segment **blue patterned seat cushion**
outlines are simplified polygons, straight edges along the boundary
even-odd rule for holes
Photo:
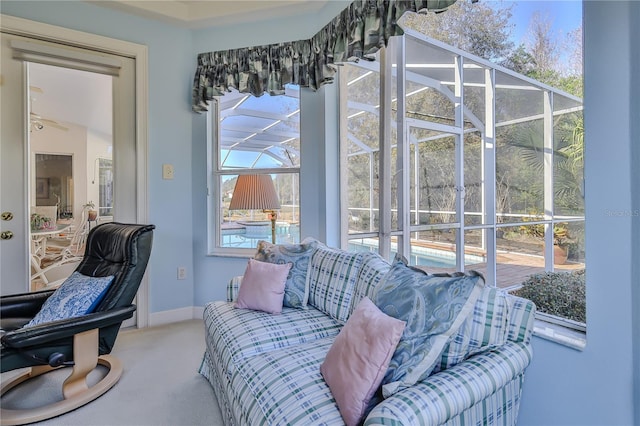
[[[383,396],[387,397],[404,388],[409,387],[429,376],[438,362],[450,336],[455,333],[469,315],[484,286],[484,280],[480,274],[457,274],[450,276],[429,275],[422,271],[409,267],[402,256],[398,256],[376,290],[375,303],[386,314],[407,322],[403,335],[393,356],[388,370],[383,380]]]
[[[83,275],[75,270],[51,296],[47,299],[38,313],[25,327],[29,327],[54,321],[76,317],[92,313],[104,296],[109,286],[113,280],[114,276],[98,277],[92,277]]]
[[[311,255],[318,245],[318,241],[311,239],[307,239],[299,244],[273,244],[262,240],[258,242],[257,249],[254,259],[269,263],[284,264],[288,263],[292,264],[285,285],[285,293],[283,302],[283,306],[295,308],[306,308],[308,300],[309,294],[306,278],[307,271]]]

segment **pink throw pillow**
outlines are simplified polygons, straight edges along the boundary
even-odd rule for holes
[[[242,279],[235,307],[262,311],[274,314],[278,314],[282,312],[285,285],[291,264],[276,264],[258,261],[253,259],[249,259],[245,272]]]
[[[361,421],[370,400],[380,385],[406,325],[405,322],[389,316],[384,313],[366,296],[361,301],[335,340],[328,352],[320,370],[332,393],[346,425],[357,425]]]

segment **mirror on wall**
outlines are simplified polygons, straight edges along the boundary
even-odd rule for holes
[[[62,154],[51,154],[35,153],[35,179],[33,192],[35,200],[34,206],[57,206],[57,219],[67,219],[73,217],[74,192],[73,181],[73,156]]]

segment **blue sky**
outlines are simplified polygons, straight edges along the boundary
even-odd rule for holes
[[[512,39],[516,45],[524,42],[524,38],[529,24],[530,17],[537,11],[543,16],[547,15],[553,21],[553,33],[564,35],[578,27],[581,26],[582,16],[582,4],[581,0],[549,0],[545,1],[533,0],[525,0],[523,1],[506,1],[500,2],[506,6],[513,4],[512,13],[512,20],[515,25],[512,34]]]
[[[512,6],[512,15],[511,22],[514,23],[511,34],[511,38],[515,45],[525,44],[531,16],[538,11],[543,19],[547,16],[552,25],[551,36],[555,38],[559,38],[558,43],[559,55],[561,63],[567,60],[570,53],[563,44],[564,37],[569,33],[582,25],[582,0],[523,0],[519,1],[485,0],[480,0],[495,8],[500,8]]]

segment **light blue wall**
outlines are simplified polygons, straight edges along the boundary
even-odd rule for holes
[[[337,203],[326,199],[327,184],[330,189],[329,193],[337,194],[337,166],[338,153],[336,132],[337,128],[335,108],[327,114],[325,98],[335,105],[336,87],[332,85],[317,92],[302,89],[301,98],[302,109],[301,118],[301,236],[312,236],[331,243],[336,242],[335,237],[327,237],[328,210],[332,221],[338,216]],[[258,45],[309,38],[347,6],[348,2],[332,1],[320,12],[306,19],[292,18],[239,26],[216,27],[195,31],[193,39],[194,69],[198,53],[208,52],[217,50]],[[246,266],[246,259],[207,256],[206,213],[206,199],[197,195],[194,199],[194,246],[195,306],[203,306],[207,301],[225,299],[225,287],[231,277],[242,274]],[[206,120],[202,115],[193,117],[193,194],[206,194]],[[338,228],[331,227],[335,235]],[[324,136],[333,132],[333,136]]]
[[[632,84],[630,89],[631,107],[631,132],[632,150],[631,162],[632,166],[632,204],[635,217],[632,226],[633,237],[632,258],[632,282],[633,302],[633,346],[634,372],[633,376],[634,384],[634,398],[633,405],[635,409],[635,425],[640,425],[640,278],[640,231],[640,173],[636,167],[640,162],[640,113],[640,85],[637,81],[640,77],[640,49],[637,44],[640,39],[640,3],[636,2],[631,5],[631,47],[630,51]]]
[[[587,345],[584,351],[576,351],[538,338],[534,338],[534,359],[526,374],[519,425],[625,425],[640,424],[638,397],[632,391],[638,388],[639,351],[638,294],[637,266],[640,261],[639,238],[631,232],[638,227],[638,199],[639,193],[637,163],[632,163],[632,150],[638,151],[638,123],[640,116],[637,100],[639,74],[632,75],[631,57],[636,61],[633,70],[638,71],[638,28],[640,24],[639,3],[620,1],[585,1],[584,6],[585,78],[585,161],[587,300]]]
[[[640,261],[640,218],[632,214],[615,218],[610,212],[627,211],[634,213],[640,206],[640,184],[636,165],[640,164],[638,91],[640,2],[584,2],[585,63],[586,169],[588,342],[585,350],[580,352],[535,337],[533,362],[527,371],[520,414],[520,425],[640,425],[640,397],[640,291],[637,279]],[[206,169],[205,118],[190,112],[190,90],[197,52],[309,37],[340,11],[343,5],[329,2],[330,8],[309,21],[293,19],[261,24],[202,30],[192,32],[78,2],[15,2],[2,0],[2,13],[148,45],[149,49],[149,197],[150,221],[158,226],[150,267],[151,285],[151,312],[203,305],[206,301],[224,298],[225,281],[244,270],[246,260],[206,256]],[[330,194],[337,195],[337,143],[331,138],[337,112],[327,107],[336,95],[334,87],[314,93],[303,90],[302,101],[308,113],[303,116],[303,144],[315,143],[303,153],[302,188],[317,192],[303,195],[304,227],[310,234],[324,235],[331,244],[336,237],[338,200]],[[175,164],[176,179],[163,182],[160,172],[164,162]],[[176,281],[176,267],[183,264],[194,271],[185,281]]]
[[[190,108],[190,90],[195,61],[192,54],[192,36],[190,31],[181,29],[78,1],[57,2],[53,1],[8,1],[2,0],[0,11],[5,14],[113,38],[146,45],[149,57],[149,107],[148,148],[149,222],[156,225],[153,250],[149,265],[150,287],[150,312],[159,312],[193,305],[194,289],[193,271],[192,216],[193,195],[191,146],[192,142],[192,114]],[[175,168],[175,180],[161,180],[161,168],[163,163],[172,163]],[[187,280],[177,281],[177,269],[178,265],[188,267]]]

